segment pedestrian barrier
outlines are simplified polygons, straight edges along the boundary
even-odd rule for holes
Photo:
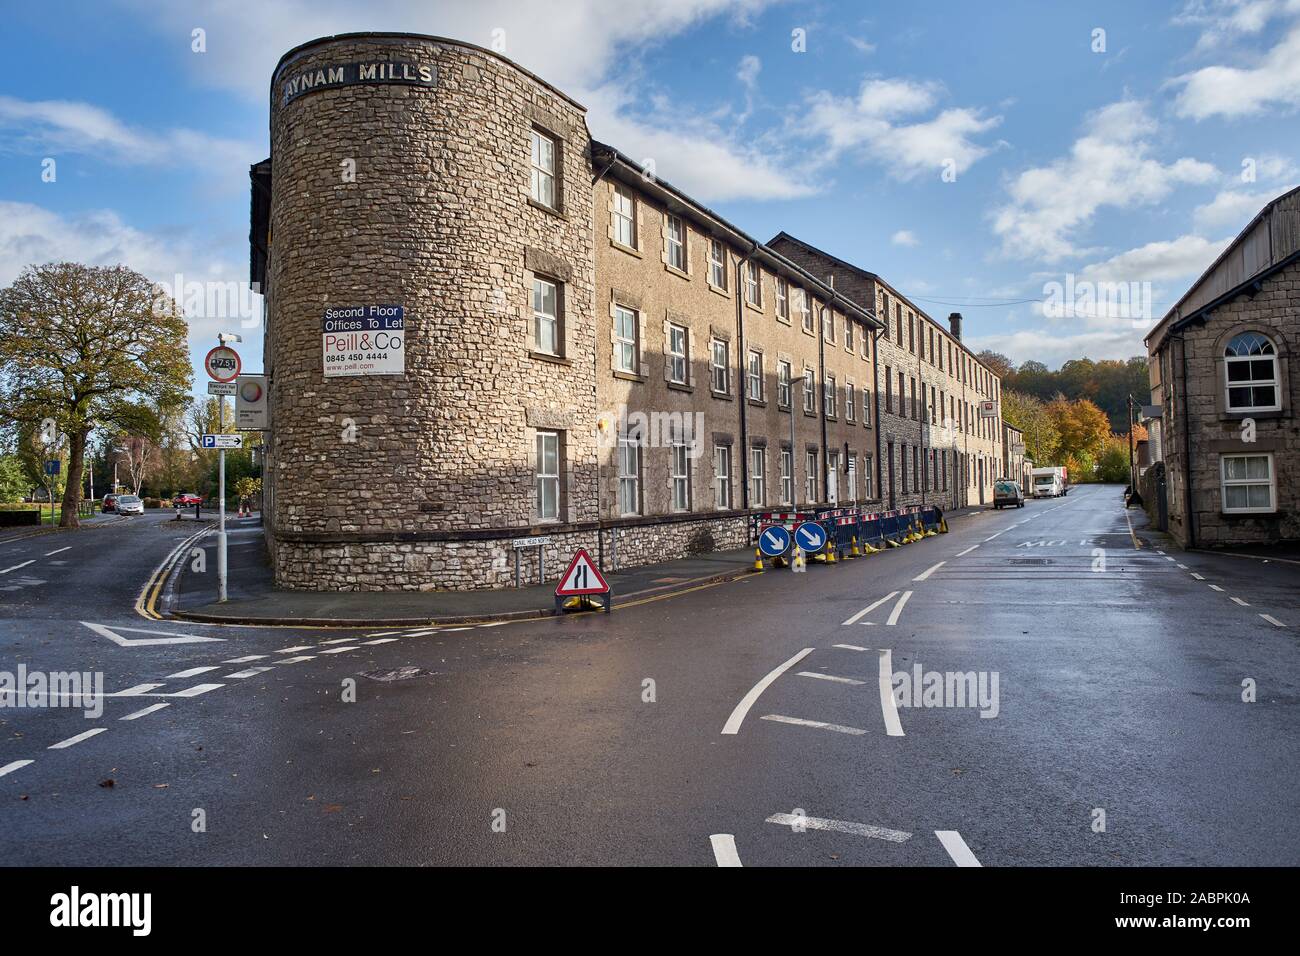
[[[943,533],[948,529],[941,510],[935,506],[909,506],[882,512],[864,512],[855,508],[825,508],[812,511],[760,512],[750,516],[752,538],[760,544],[755,553],[754,572],[762,571],[769,567],[794,566],[797,551],[800,571],[808,561],[832,564],[858,557],[867,556]],[[826,545],[810,555],[795,542],[795,530],[805,524],[818,524],[824,533]]]

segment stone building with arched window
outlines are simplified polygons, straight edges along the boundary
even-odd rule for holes
[[[1300,540],[1300,425],[1295,412],[1300,393],[1293,361],[1300,344],[1300,189],[1294,189],[1267,204],[1147,336],[1152,388],[1149,426],[1153,464],[1144,492],[1153,515],[1186,547],[1220,547]]]

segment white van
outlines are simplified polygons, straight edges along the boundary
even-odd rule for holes
[[[1045,467],[1033,469],[1031,473],[1032,481],[1032,493],[1034,498],[1056,497],[1068,494],[1068,486],[1065,467]]]

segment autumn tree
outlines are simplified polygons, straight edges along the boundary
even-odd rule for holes
[[[1048,413],[1045,403],[1034,397],[1016,391],[1004,389],[1001,395],[1001,410],[1003,419],[1023,432],[1026,446],[1026,456],[1037,465],[1054,464],[1061,437],[1054,421]]]
[[[1081,464],[1089,467],[1098,460],[1111,433],[1110,422],[1105,413],[1090,400],[1080,399],[1073,401],[1059,397],[1046,405],[1046,410],[1060,435],[1060,454],[1074,457]]]
[[[158,411],[183,405],[191,383],[186,323],[175,301],[159,297],[148,279],[125,266],[95,267],[65,262],[26,267],[12,285],[0,291],[0,417],[7,426],[33,426],[48,418],[66,439],[68,460],[61,524],[76,527],[88,438],[95,429],[158,438]]]

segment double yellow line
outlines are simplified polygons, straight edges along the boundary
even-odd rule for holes
[[[157,610],[157,602],[174,566],[186,549],[195,541],[208,532],[211,528],[203,528],[178,544],[153,571],[137,598],[134,606],[135,612],[149,620],[163,620]]]

